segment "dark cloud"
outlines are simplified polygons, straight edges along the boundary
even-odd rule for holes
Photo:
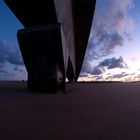
[[[2,69],[4,67],[4,63],[2,62],[0,62],[0,68]]]
[[[91,61],[92,63],[96,60],[101,58],[106,57],[111,54],[114,53],[115,48],[123,46],[125,41],[128,40],[132,40],[131,34],[131,30],[132,30],[134,26],[134,22],[133,20],[128,14],[129,9],[133,6],[133,0],[105,0],[103,1],[97,0],[96,8],[94,16],[93,23],[91,30],[91,33],[89,39],[88,45],[84,62],[84,70],[87,69],[89,73],[90,72],[91,72],[90,66],[91,68]],[[116,67],[112,65],[108,68],[111,68]],[[97,71],[97,67],[95,70]]]
[[[23,60],[21,56],[21,55],[20,51],[18,47],[13,45],[14,44],[11,44],[4,40],[0,40],[0,62],[5,63],[3,62],[7,62],[6,61],[12,64],[19,65],[24,65]]]
[[[99,63],[98,67],[107,67],[107,69],[120,68],[128,68],[127,64],[126,64],[121,56],[118,58],[118,59],[114,57],[112,58],[105,59],[105,60]]]
[[[94,75],[99,75],[103,73],[108,69],[121,68],[128,68],[127,64],[126,64],[121,56],[118,58],[114,58],[116,57],[106,59],[99,63],[99,65],[95,66],[92,71],[91,74]]]
[[[105,71],[104,67],[103,67],[98,66],[94,67],[91,74],[94,75],[99,75],[105,72]]]
[[[8,73],[4,70],[0,70],[0,76],[2,74],[3,75],[7,75]]]
[[[86,76],[86,74],[89,75],[87,74],[94,75],[100,75],[105,72],[106,72],[107,69],[122,68],[127,69],[128,67],[126,61],[125,63],[123,59],[121,56],[118,58],[114,58],[116,57],[106,59],[101,62],[96,66],[92,67],[90,65],[87,65],[91,67],[87,67],[86,69],[86,64],[83,65],[85,65],[84,68],[83,67],[81,73],[84,73]]]
[[[23,68],[22,70],[18,65],[14,67],[14,71],[20,72],[20,73],[24,72]]]
[[[87,77],[87,74],[89,73],[82,73],[81,72],[80,77]]]
[[[98,66],[93,66],[94,61],[107,56],[113,53],[116,47],[122,47],[125,41],[128,40],[132,40],[131,33],[132,28],[133,30],[134,25],[134,21],[128,15],[128,11],[133,5],[133,0],[101,0],[103,1],[97,0],[96,8],[94,16],[93,24],[92,26],[90,35],[87,49],[81,72],[82,73],[90,74],[95,76],[96,75],[100,75],[106,71],[106,69],[121,68],[127,68],[127,64],[124,62],[122,57],[118,58],[113,58],[105,59],[104,61],[100,62]]]
[[[106,47],[102,47],[100,50],[100,54],[104,56],[108,56],[107,55],[112,53],[115,47],[116,48],[118,46],[122,46],[123,45],[123,41],[124,41],[122,36],[120,35],[116,32],[115,33],[109,34],[107,33],[103,35],[102,34],[99,41]]]
[[[27,74],[26,70],[24,66],[23,60],[21,56],[20,50],[19,50],[18,46],[16,46],[4,40],[0,39],[0,80],[17,80],[26,79]]]
[[[90,63],[88,62],[90,61],[86,61],[86,57],[85,59],[82,66],[81,72],[86,73],[84,72],[89,73],[93,72],[92,71],[92,67]]]
[[[99,65],[93,67],[93,62],[97,59],[107,56],[112,53],[116,47],[120,47],[123,46],[125,40],[131,40],[131,36],[129,32],[129,31],[133,26],[133,21],[128,15],[128,9],[132,4],[132,0],[126,0],[122,2],[121,0],[115,1],[109,0],[108,0],[100,2],[101,1],[97,1],[97,8],[95,14],[93,25],[91,32],[90,39],[89,37],[88,47],[85,58],[84,63],[84,69],[82,70],[86,70],[88,67],[88,71],[91,75],[98,76],[105,72],[107,69],[122,68],[128,68],[127,64],[124,61],[122,57],[116,58],[115,57],[107,59],[99,63]],[[115,75],[114,74],[114,78],[116,77],[120,77],[127,76],[127,74],[123,73]]]
[[[107,79],[110,79],[119,78],[117,79],[125,77],[131,75],[127,73],[121,73],[119,74],[115,74],[111,76],[107,77]]]
[[[102,75],[94,75],[95,81],[103,80],[101,79],[103,78]]]

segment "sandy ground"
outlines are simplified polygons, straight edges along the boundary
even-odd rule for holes
[[[66,94],[59,93],[57,94],[49,94],[33,93],[26,91],[26,82],[0,82],[0,140],[140,140],[140,83],[84,83],[68,84]]]

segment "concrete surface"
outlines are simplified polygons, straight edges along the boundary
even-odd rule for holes
[[[26,90],[26,82],[0,82],[0,140],[140,140],[140,83],[85,83],[67,84],[66,94],[59,93],[57,94],[53,94],[31,93]]]

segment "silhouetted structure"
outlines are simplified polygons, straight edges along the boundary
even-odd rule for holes
[[[31,2],[24,0],[4,0],[15,15],[23,25],[24,25],[25,29],[19,30],[17,34],[18,40],[24,61],[26,67],[28,72],[28,88],[32,90],[55,92],[59,89],[65,90],[65,82],[66,76],[70,82],[76,81],[79,75],[84,57],[87,45],[89,35],[92,21],[95,7],[96,0],[57,0],[37,1]]]

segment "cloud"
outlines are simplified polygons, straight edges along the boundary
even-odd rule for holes
[[[18,47],[19,46],[16,46],[10,43],[5,40],[0,39],[0,80],[24,80],[22,79],[26,80],[27,78],[27,72],[24,65],[23,60],[21,56],[20,51]]]
[[[83,73],[87,72],[85,73],[91,73],[92,71],[92,67],[90,63],[87,59],[88,57],[86,55],[83,63],[81,72],[85,72]]]
[[[122,72],[123,73],[117,74],[115,74],[111,76],[107,77],[107,79],[110,79],[119,78],[117,79],[125,77],[130,75],[130,74]]]
[[[94,80],[95,81],[102,81],[103,77],[102,75],[95,75],[93,76]]]
[[[0,80],[27,80],[27,72],[24,65],[15,65],[8,62],[1,63],[0,61]]]
[[[131,40],[131,38],[132,38],[130,33],[134,26],[134,22],[132,18],[128,16],[128,10],[132,7],[133,3],[133,0],[123,0],[125,1],[119,0],[105,0],[103,1],[97,0],[96,8],[90,37],[88,47],[88,54],[92,54],[92,58],[94,59],[98,59],[101,57],[107,56],[108,55],[112,53],[116,47],[123,46],[125,40]]]
[[[13,68],[15,72],[24,73],[25,72],[25,68],[24,70],[23,67],[21,65],[17,65]]]
[[[103,67],[98,66],[94,67],[91,74],[94,75],[99,75],[105,72],[105,71],[104,67]]]
[[[4,75],[5,77],[7,74],[7,72],[6,71],[2,69],[1,71],[0,69],[0,74]]]
[[[118,59],[114,57],[112,58],[105,59],[105,60],[99,63],[98,67],[107,67],[107,69],[120,68],[128,68],[127,64],[126,64],[121,56],[118,58]]]
[[[12,44],[11,44],[5,40],[0,39],[0,62],[5,63],[3,62],[7,62],[6,61],[12,64],[19,65],[24,65],[23,60],[21,56],[21,55],[20,51],[18,47]]]
[[[132,40],[131,31],[132,31],[134,27],[134,23],[133,19],[129,16],[128,12],[133,6],[134,0],[101,0],[103,1],[97,0],[95,14],[94,12],[94,17],[90,35],[87,49],[83,65],[82,71],[86,71],[86,69],[88,73],[100,73],[105,70],[98,66],[93,69],[93,63],[95,60],[99,60],[101,58],[106,57],[111,54],[114,53],[115,48],[119,47],[123,47],[125,41],[129,41]],[[113,57],[112,60],[105,60],[110,62],[107,63],[111,63],[108,68],[111,69],[119,66],[119,68],[124,67],[125,67],[125,64],[118,61],[122,61],[122,57],[117,60]]]
[[[82,66],[82,69],[81,73],[87,74],[85,73],[92,75],[100,75],[107,71],[109,69],[121,68],[122,69],[127,69],[128,67],[126,62],[124,62],[123,57],[120,56],[119,58],[114,58],[116,57],[104,59],[103,61],[99,62],[99,64],[97,66],[91,67],[91,65],[87,65],[90,67],[86,67],[86,64],[83,68]]]

